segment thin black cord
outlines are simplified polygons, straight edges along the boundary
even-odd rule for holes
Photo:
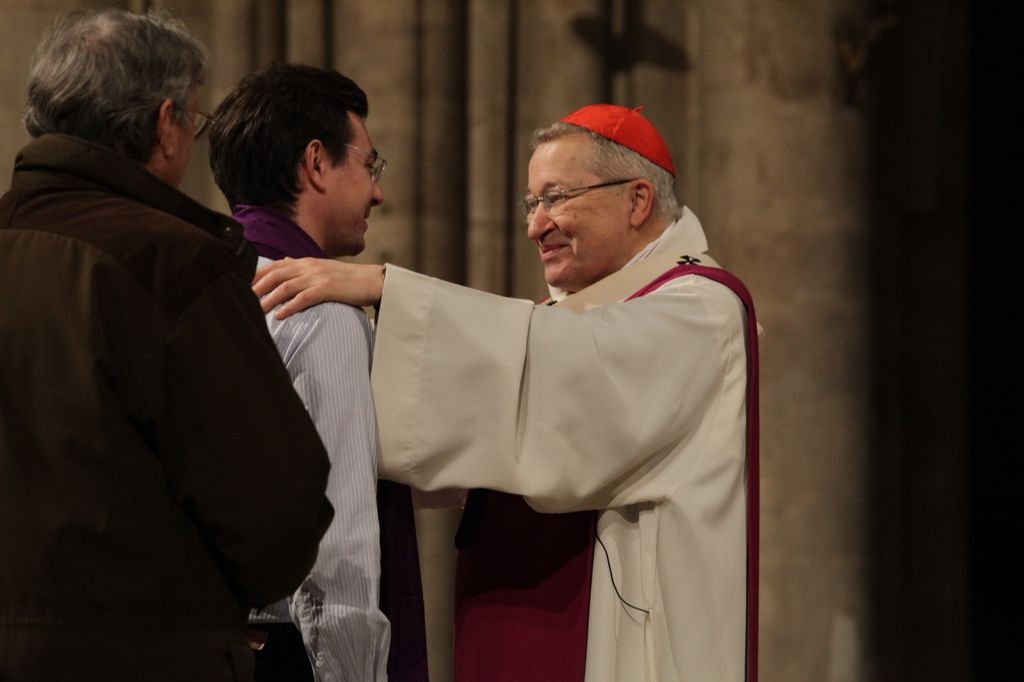
[[[595,530],[595,538],[603,550],[605,555],[613,588],[618,598],[623,605],[646,614],[650,615],[650,611],[634,605],[624,599],[616,585],[608,551],[603,542]]]

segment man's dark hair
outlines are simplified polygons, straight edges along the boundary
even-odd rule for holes
[[[298,193],[297,167],[309,142],[315,139],[320,140],[335,163],[344,162],[347,152],[345,145],[353,139],[354,133],[347,114],[351,112],[364,120],[368,114],[368,102],[364,92],[353,80],[335,71],[305,65],[274,63],[243,78],[235,90],[228,94],[213,114],[214,122],[210,130],[210,163],[215,181],[232,207],[238,204],[273,206],[291,213]]]

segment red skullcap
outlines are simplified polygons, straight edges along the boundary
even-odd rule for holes
[[[639,113],[643,106],[632,109],[618,105],[604,104],[594,104],[583,107],[564,117],[561,122],[575,125],[584,128],[622,145],[638,153],[675,176],[675,170],[671,155],[663,139],[655,127]]]

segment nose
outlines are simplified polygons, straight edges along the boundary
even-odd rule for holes
[[[545,234],[548,230],[549,226],[552,222],[547,210],[543,203],[539,203],[534,210],[527,218],[527,234],[529,239],[533,240],[537,240]]]
[[[384,201],[384,196],[383,192],[378,183],[374,182],[373,185],[373,190],[371,202],[371,206],[377,206],[381,205]]]

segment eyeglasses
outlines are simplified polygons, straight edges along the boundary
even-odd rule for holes
[[[380,180],[387,165],[387,161],[379,155],[376,150],[369,150],[353,145],[345,143],[344,146],[362,153],[367,156],[370,162],[367,167],[370,171],[371,177],[374,183],[378,183]]]
[[[529,221],[541,203],[549,213],[556,206],[560,205],[569,199],[574,198],[590,190],[624,184],[637,180],[635,178],[621,179],[590,185],[572,188],[565,188],[555,187],[547,190],[539,197],[529,194],[525,195],[520,201],[520,208],[525,219]]]
[[[198,139],[207,131],[210,125],[216,122],[214,118],[209,114],[199,110],[191,109],[186,109],[187,112],[192,114],[196,117],[193,122],[194,134],[194,138]]]

